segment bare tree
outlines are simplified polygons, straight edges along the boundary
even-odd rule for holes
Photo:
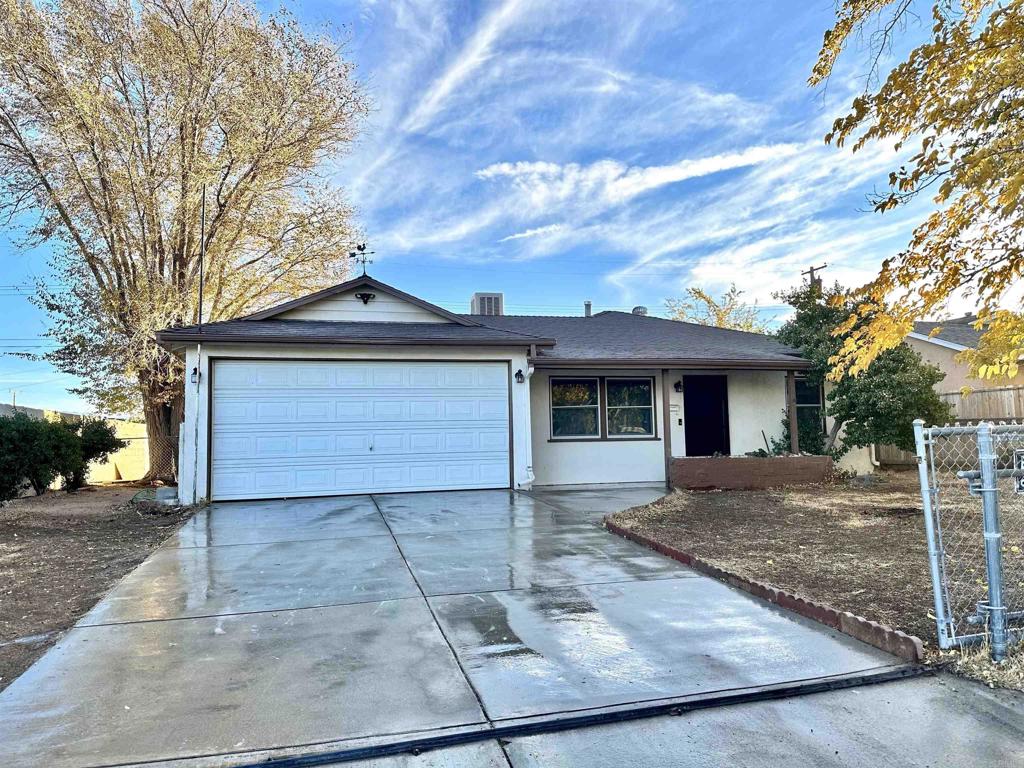
[[[762,319],[756,301],[752,306],[742,302],[742,292],[733,283],[718,301],[702,288],[694,287],[686,289],[686,297],[682,299],[666,299],[666,307],[671,319],[703,325],[759,333],[769,333],[768,323]]]
[[[176,435],[181,405],[181,363],[153,343],[153,332],[167,326],[197,322],[201,189],[207,188],[205,321],[229,318],[343,279],[346,251],[355,238],[351,210],[323,171],[352,142],[369,105],[340,46],[327,37],[311,37],[285,12],[265,18],[246,0],[57,0],[50,5],[26,0],[0,0],[0,208],[11,221],[25,226],[25,245],[51,244],[60,288],[40,284],[37,302],[49,312],[58,349],[46,356],[61,370],[81,376],[86,384],[77,391],[105,411],[143,410],[150,436],[152,474],[168,473],[168,453],[153,450]]]

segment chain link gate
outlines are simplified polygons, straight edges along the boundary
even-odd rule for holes
[[[1009,644],[1024,634],[1024,425],[980,423],[976,425],[926,427],[920,419],[914,425],[939,644],[942,649],[988,642],[994,661],[1003,660]]]

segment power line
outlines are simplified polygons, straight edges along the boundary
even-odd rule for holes
[[[24,382],[18,381],[4,382],[0,379],[0,383],[8,384],[11,385],[19,391],[22,389],[65,380],[69,378],[78,378],[72,374],[63,374],[60,376],[43,380],[31,382]]]

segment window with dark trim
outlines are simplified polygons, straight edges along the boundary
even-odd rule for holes
[[[600,383],[598,378],[552,378],[551,383],[551,438],[597,438],[601,437],[600,420]]]
[[[624,378],[608,378],[605,382],[607,430],[608,437],[649,437],[654,435],[654,393],[653,380],[649,378],[628,379]]]
[[[552,440],[611,439],[621,440],[636,439],[657,439],[654,377],[551,377],[550,382],[550,435]]]
[[[797,377],[795,381],[797,417],[800,424],[813,424],[823,432],[825,431],[825,414],[823,392],[823,388],[820,383],[816,384],[802,377]]]

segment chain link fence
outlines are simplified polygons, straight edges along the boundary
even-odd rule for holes
[[[104,462],[95,462],[90,466],[88,481],[94,483],[141,480],[149,474],[152,467],[158,475],[154,478],[167,482],[172,481],[177,477],[177,464],[178,448],[176,436],[157,437],[134,436],[120,438],[126,443],[125,447],[112,454]]]
[[[915,423],[915,430],[939,643],[942,649],[988,642],[995,660],[1003,659],[1008,644],[1024,635],[1024,425],[987,423],[927,428],[920,421]]]

